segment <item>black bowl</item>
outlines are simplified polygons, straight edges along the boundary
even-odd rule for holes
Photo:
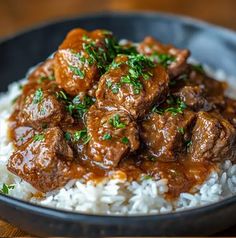
[[[4,41],[0,42],[0,81],[1,79],[0,91],[6,91],[8,84],[23,77],[29,67],[43,60],[49,55],[56,50],[59,44],[70,29],[77,27],[82,27],[88,29],[103,28],[111,30],[119,38],[126,38],[135,41],[140,41],[147,35],[151,35],[167,43],[172,43],[179,47],[185,47],[190,49],[194,58],[201,62],[210,66],[214,69],[220,68],[230,75],[236,75],[236,33],[198,21],[187,18],[156,13],[106,13],[79,17],[41,26],[15,36]],[[150,236],[171,235],[175,236],[184,235],[205,235],[212,234],[234,225],[236,220],[236,196],[232,197],[212,205],[181,212],[171,214],[125,217],[90,215],[62,211],[34,205],[12,198],[0,194],[0,217],[30,233],[41,236]]]

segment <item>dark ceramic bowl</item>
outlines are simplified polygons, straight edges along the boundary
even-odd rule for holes
[[[49,55],[56,50],[59,44],[63,39],[68,31],[76,27],[82,27],[89,30],[97,28],[105,28],[111,30],[119,38],[126,38],[136,41],[140,41],[147,35],[152,35],[164,42],[173,44],[179,47],[185,47],[190,49],[194,58],[210,66],[214,69],[220,68],[224,70],[230,75],[236,75],[236,33],[204,23],[187,18],[156,13],[106,13],[79,17],[45,25],[35,28],[0,42],[0,91],[5,91],[10,83],[23,77],[27,71],[28,68],[43,60]],[[171,214],[127,217],[128,216],[110,216],[88,215],[52,209],[34,205],[12,198],[0,194],[0,217],[5,220],[15,225],[32,234],[42,236],[152,236],[207,235],[215,233],[236,224],[236,197],[232,197],[208,206],[181,212]]]

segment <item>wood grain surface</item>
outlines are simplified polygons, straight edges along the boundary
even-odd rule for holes
[[[110,10],[114,11],[119,10],[131,11],[132,10],[147,10],[165,12],[186,15],[236,30],[236,0],[166,0],[85,0],[42,0],[38,1],[32,0],[0,0],[0,37],[4,37],[25,29],[37,24],[51,20],[59,19],[71,16],[76,16],[80,14],[95,12],[104,12]],[[30,236],[30,235],[11,225],[0,220],[0,237],[11,237]],[[218,234],[218,236],[236,236],[236,227],[234,227]]]

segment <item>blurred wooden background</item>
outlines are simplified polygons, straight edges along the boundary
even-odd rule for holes
[[[204,20],[209,22],[227,27],[236,30],[236,0],[154,0],[38,0],[40,1],[32,0],[0,0],[0,37],[6,36],[36,24],[50,20],[59,19],[64,17],[75,16],[84,13],[112,10],[124,10],[128,11],[135,10],[146,10],[168,12],[186,15]]]
[[[7,36],[24,29],[49,20],[54,20],[66,17],[75,16],[86,13],[97,12],[104,12],[110,10],[117,11],[126,10],[124,11],[138,10],[168,12],[178,14],[186,15],[236,30],[236,0],[156,0],[37,0],[0,0],[0,38]],[[27,234],[12,226],[4,222],[0,221],[0,237],[4,237],[27,236]],[[217,235],[219,236],[236,235],[236,228],[232,228]]]

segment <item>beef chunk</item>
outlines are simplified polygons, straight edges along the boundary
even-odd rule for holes
[[[51,81],[55,79],[54,76],[54,61],[53,59],[49,59],[44,62],[38,65],[36,69],[31,72],[28,77],[28,79],[30,82],[34,82],[41,83],[47,80],[49,80]]]
[[[199,86],[204,90],[206,97],[207,101],[213,104],[218,107],[223,107],[225,106],[224,97],[224,92],[227,87],[227,85],[225,82],[221,82],[211,78],[205,74],[203,70],[199,70],[199,67],[194,66],[190,66],[190,70],[186,84],[189,85]]]
[[[87,151],[88,157],[96,164],[104,168],[112,168],[116,167],[120,160],[126,155],[130,152],[135,151],[139,146],[139,139],[137,126],[135,122],[131,121],[130,117],[125,112],[119,111],[108,111],[96,108],[96,106],[92,106],[88,113],[87,120],[87,124],[88,134],[92,137],[88,144]]]
[[[152,56],[154,60],[167,67],[168,71],[169,74],[171,78],[175,77],[179,75],[185,71],[187,67],[187,58],[189,57],[190,53],[187,49],[178,49],[171,45],[166,45],[162,44],[153,38],[151,37],[146,37],[143,42],[140,43],[138,47],[138,51],[142,54],[150,56]]]
[[[200,86],[185,86],[182,88],[177,92],[174,95],[178,97],[190,108],[196,111],[202,110],[207,111],[208,111],[214,108],[214,104],[206,100],[205,95],[204,89]]]
[[[190,111],[186,111],[182,114],[178,114],[174,115],[170,112],[165,112],[161,115],[156,113],[152,113],[145,118],[142,122],[141,127],[141,137],[143,141],[149,150],[154,156],[163,161],[172,161],[176,160],[177,153],[183,152],[184,148],[185,142],[189,140],[190,136],[189,131],[195,118],[195,113]]]
[[[24,126],[18,126],[13,129],[12,127],[9,134],[10,134],[10,138],[11,138],[13,142],[16,147],[20,146],[25,143],[34,136],[36,132],[35,131],[33,128]]]
[[[124,110],[131,114],[135,118],[143,116],[150,108],[152,104],[156,102],[161,103],[166,96],[168,89],[168,85],[169,79],[167,74],[162,66],[154,66],[150,60],[141,55],[133,56],[119,55],[115,59],[107,73],[102,76],[99,82],[98,89],[96,93],[98,103],[99,107],[116,108],[120,110]]]
[[[8,170],[17,175],[31,184],[39,190],[43,192],[47,192],[62,186],[70,179],[70,175],[71,165],[73,157],[73,152],[64,139],[64,134],[59,128],[55,127],[47,130],[39,134],[37,134],[30,140],[26,143],[18,147],[17,151],[14,152],[10,158],[7,166]]]
[[[80,93],[88,92],[98,80],[100,75],[104,70],[106,65],[111,62],[113,57],[114,57],[114,53],[110,42],[112,41],[113,37],[111,33],[106,31],[98,30],[88,32],[82,29],[75,29],[69,32],[64,42],[60,46],[57,52],[54,57],[55,61],[55,73],[56,81],[67,93],[72,95],[76,95]]]
[[[39,89],[29,91],[27,97],[25,94],[20,103],[20,107],[18,119],[20,120],[20,124],[33,127],[33,128],[37,129],[51,127],[58,125],[63,120],[68,120],[68,122],[72,122],[73,119],[65,112],[65,106],[61,101],[60,103],[56,97],[56,94],[49,91],[38,88]]]
[[[189,149],[192,159],[196,161],[201,161],[205,160],[214,161],[223,161],[228,159],[235,160],[236,156],[236,130],[227,120],[223,118],[218,114],[209,113],[205,112],[199,112],[198,115],[197,120],[192,133],[192,144]]]

